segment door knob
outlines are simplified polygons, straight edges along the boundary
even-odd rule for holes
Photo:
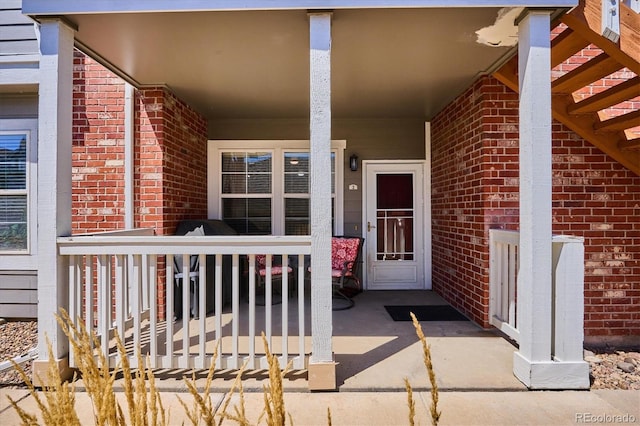
[[[375,228],[375,226],[372,226],[370,222],[367,222],[367,231],[370,232],[372,228]]]

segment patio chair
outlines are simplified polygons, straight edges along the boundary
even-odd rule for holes
[[[267,266],[266,268],[267,259],[267,255],[255,255],[256,262],[255,266],[256,282],[256,286],[266,291],[266,284]],[[285,269],[280,260],[273,261],[276,256],[272,256],[272,262],[271,271],[272,283],[277,280],[281,281]],[[288,264],[286,268],[290,280],[293,281],[293,270]],[[266,297],[264,300],[255,302],[259,305],[264,305],[266,302]],[[282,300],[272,299],[272,303],[275,304],[281,303]],[[279,290],[279,287],[272,285],[272,290]]]
[[[362,263],[361,256],[362,247],[364,243],[364,238],[360,237],[340,236],[333,236],[331,245],[332,249],[331,267],[333,298],[346,301],[346,305],[333,303],[332,310],[344,310],[352,308],[355,303],[352,298],[343,292],[345,282],[350,281],[354,282],[356,290],[361,290],[361,283],[358,276],[359,266]],[[310,273],[311,269],[309,266],[308,270]]]
[[[347,281],[352,281],[357,290],[361,290],[361,283],[358,276],[359,270],[359,266],[362,262],[361,257],[362,247],[364,243],[364,238],[360,237],[338,236],[332,237],[332,256],[331,260],[333,293],[334,296],[347,301],[347,306],[342,306],[334,304],[333,310],[339,310],[350,309],[355,303],[352,298],[345,294],[343,290]]]
[[[189,292],[190,298],[189,302],[190,310],[189,315],[194,318],[199,318],[199,298],[198,300],[200,278],[199,269],[199,255],[191,255],[189,261],[189,272],[183,271],[183,254],[176,254],[174,257],[174,317],[177,321],[183,317],[183,295],[182,286],[187,278],[190,285]],[[201,236],[205,235],[203,226],[199,226],[183,235]]]

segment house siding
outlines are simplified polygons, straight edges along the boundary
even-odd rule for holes
[[[425,156],[424,120],[411,118],[383,118],[343,119],[337,118],[332,121],[332,140],[347,140],[343,166],[344,174],[344,235],[364,236],[362,229],[362,160],[399,160],[416,159],[423,160]],[[302,119],[228,119],[209,122],[209,135],[210,139],[231,140],[292,140],[309,139],[309,121]],[[354,153],[358,155],[360,166],[357,172],[350,171],[348,163],[350,155]],[[348,190],[349,184],[357,184],[357,190]]]
[[[489,228],[518,229],[519,214],[518,163],[518,95],[490,77],[483,77],[439,114],[432,122],[432,144],[434,289],[484,327],[488,327],[488,232]],[[588,344],[621,344],[638,342],[640,330],[640,178],[562,125],[554,121],[552,130],[553,156],[553,232],[585,237],[585,339]]]
[[[24,72],[36,69],[39,49],[33,20],[21,15],[22,0],[1,0],[0,5],[0,72],[0,121],[0,130],[4,130],[2,124],[3,119],[32,119],[38,116],[37,81],[24,78]],[[37,316],[37,276],[32,262],[26,261],[30,266],[19,265],[12,259],[9,271],[6,264],[0,270],[0,317],[13,318],[33,318]],[[29,224],[35,233],[35,224]]]
[[[23,16],[21,11],[22,5],[22,0],[3,0],[0,4],[0,56],[35,55],[39,54],[39,48],[34,27],[34,23],[30,18]]]

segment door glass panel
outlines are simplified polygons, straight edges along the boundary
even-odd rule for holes
[[[382,261],[393,261],[414,260],[414,245],[413,238],[415,210],[413,203],[413,174],[376,174],[376,211],[377,247],[376,259]]]

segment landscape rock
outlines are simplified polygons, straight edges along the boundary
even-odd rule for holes
[[[617,363],[617,367],[623,371],[627,373],[631,373],[634,372],[635,368],[635,367],[632,363],[624,362],[625,361]]]

